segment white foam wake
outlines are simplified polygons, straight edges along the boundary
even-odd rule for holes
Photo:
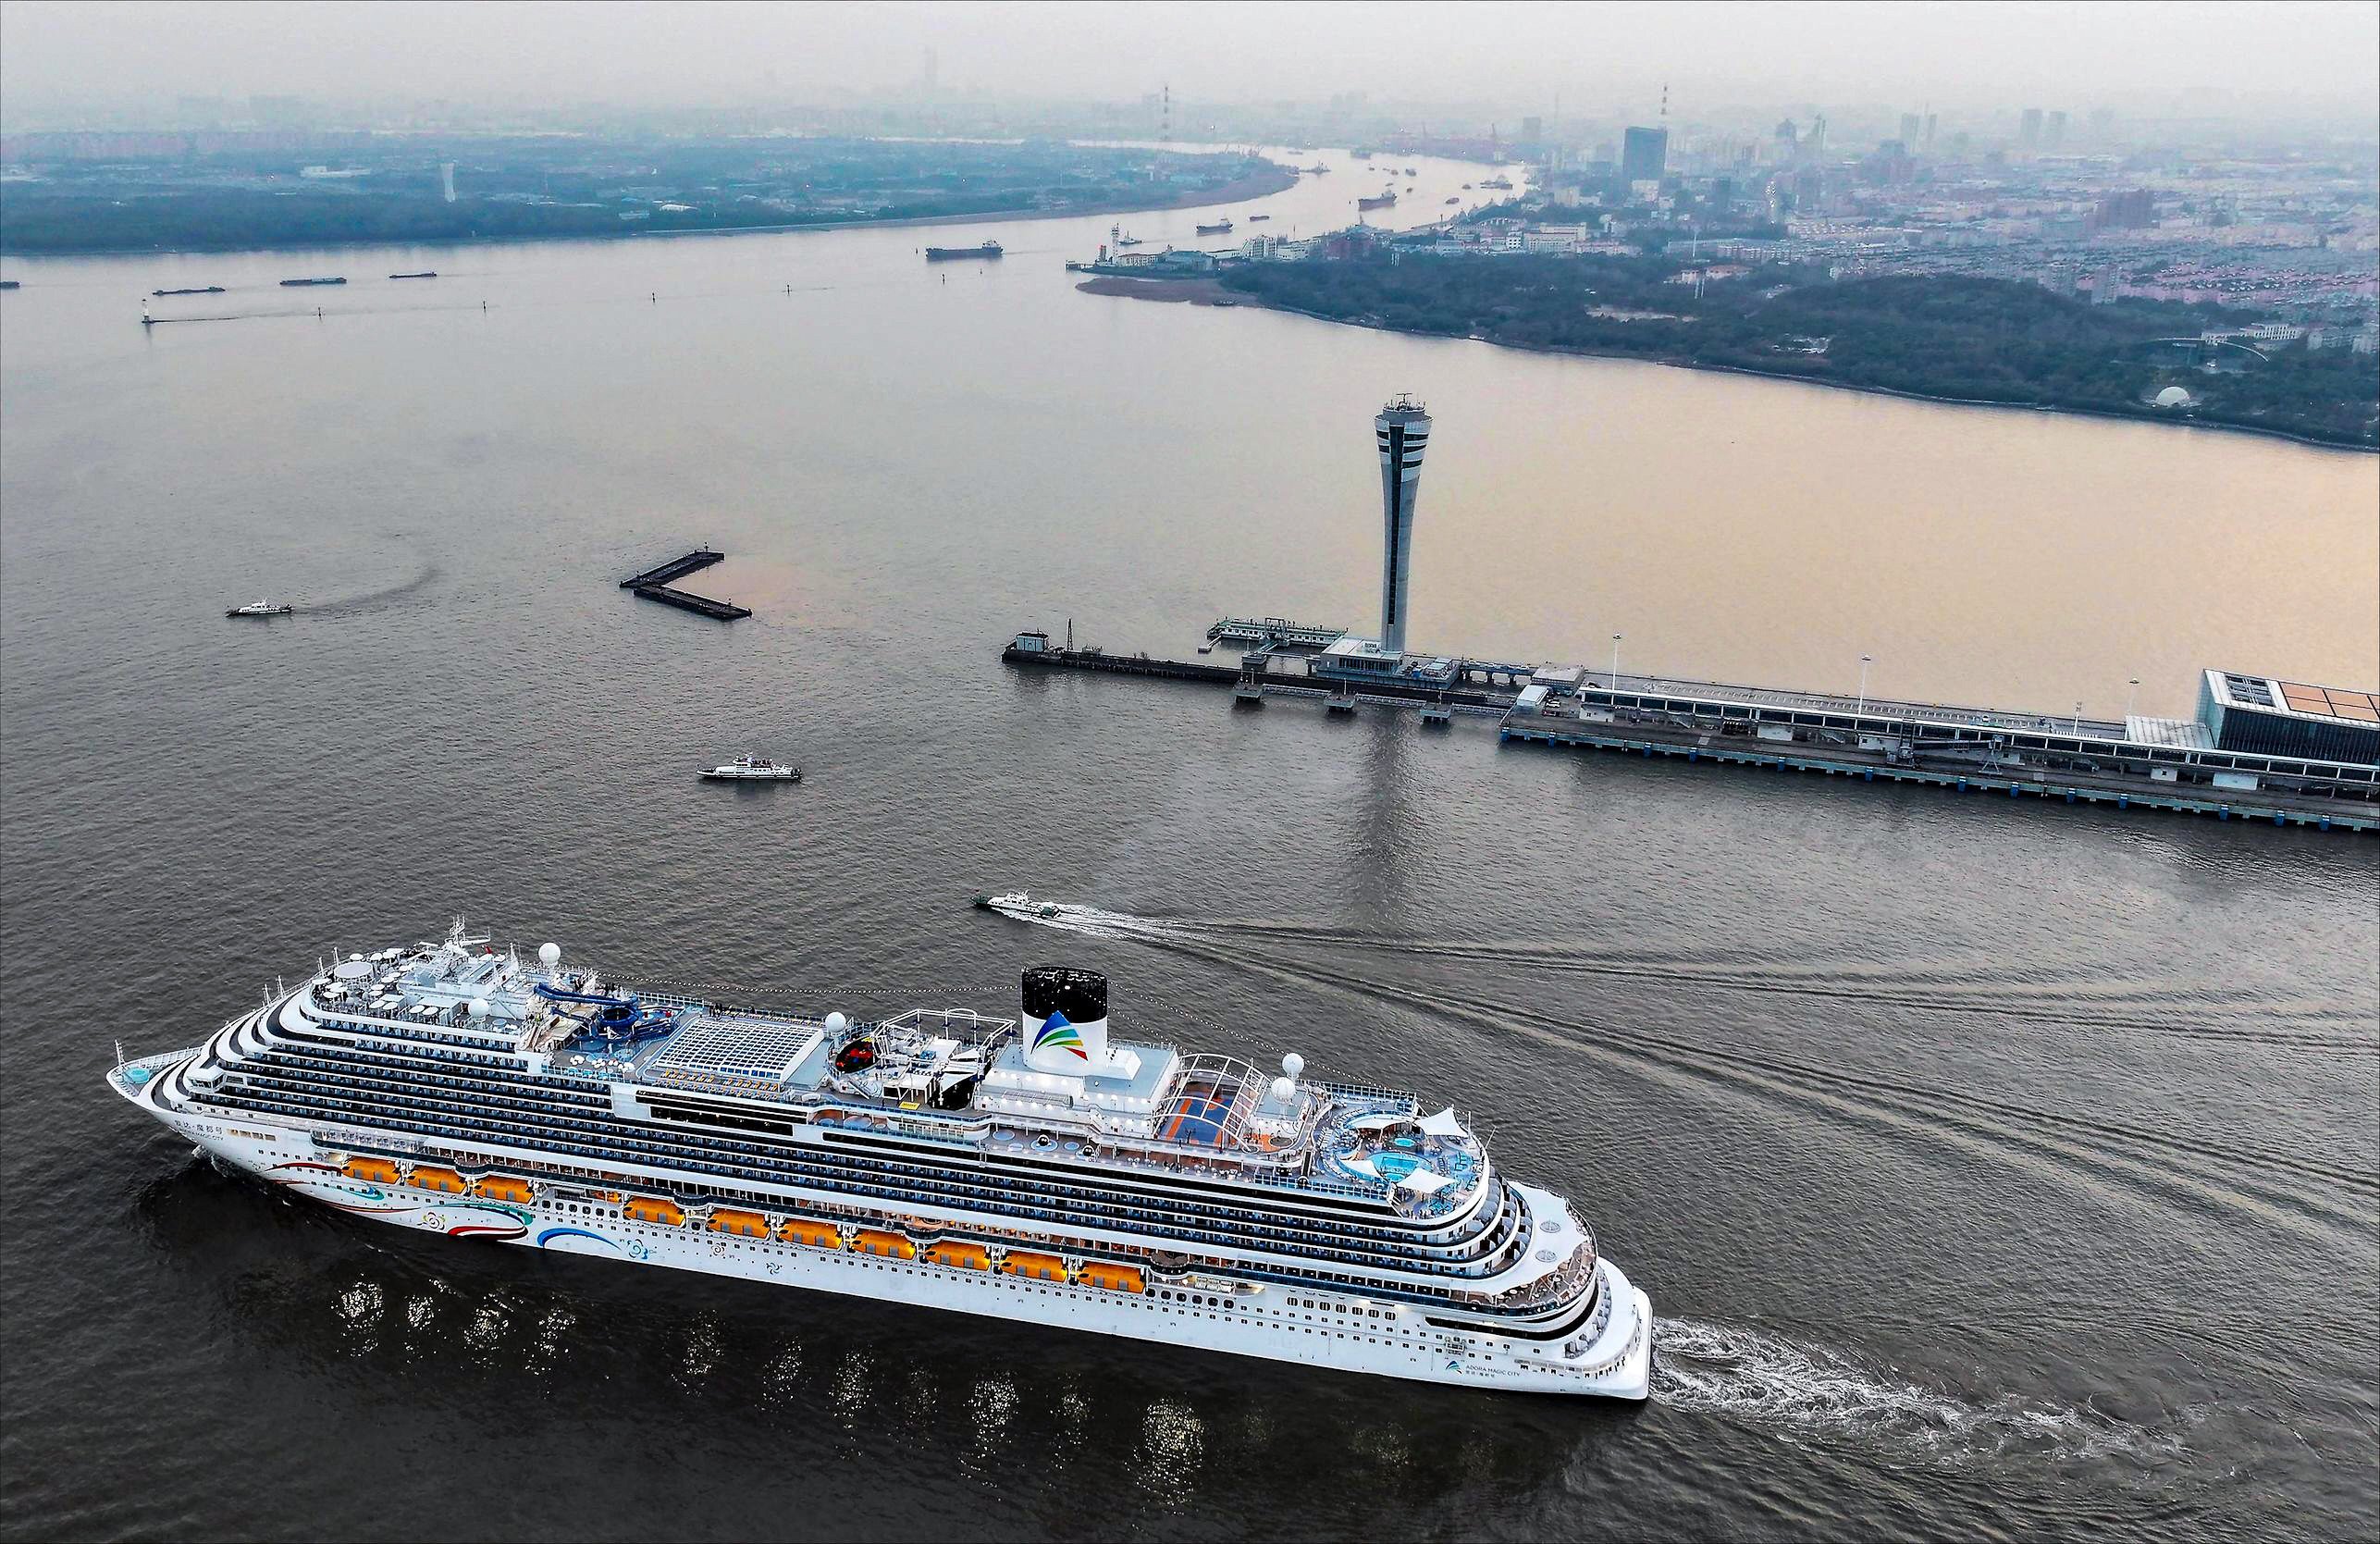
[[[992,908],[1015,920],[1087,936],[1160,942],[1183,937],[1183,931],[1150,918],[1067,903],[1034,900],[1021,903],[995,901]]]
[[[1758,1330],[1689,1319],[1658,1319],[1655,1326],[1654,1400],[1680,1409],[1725,1414],[1775,1427],[1784,1433],[1864,1439],[1952,1459],[2019,1454],[2041,1459],[2082,1459],[2113,1453],[2148,1461],[2177,1454],[2174,1439],[2086,1409],[2040,1406],[2007,1395],[1982,1404],[1861,1364],[1851,1356]]]

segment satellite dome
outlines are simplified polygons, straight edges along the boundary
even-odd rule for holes
[[[2176,385],[2165,387],[2158,392],[2153,400],[2156,407],[2169,409],[2190,405],[2192,401],[2190,394],[2185,388]]]
[[[1283,1076],[1274,1079],[1270,1086],[1270,1097],[1275,1104],[1286,1106],[1293,1102],[1296,1093],[1296,1085],[1290,1078]]]
[[[1288,1078],[1294,1080],[1301,1076],[1305,1064],[1301,1056],[1293,1052],[1284,1056],[1281,1065],[1283,1072]]]
[[[831,1033],[841,1034],[848,1026],[848,1020],[845,1015],[839,1011],[828,1013],[824,1021],[824,1027]]]
[[[545,967],[550,970],[557,966],[561,958],[561,952],[558,944],[549,942],[539,945],[538,957]]]
[[[470,1017],[475,1019],[484,1019],[489,1011],[490,1004],[485,997],[475,997],[469,1002],[467,1010]]]

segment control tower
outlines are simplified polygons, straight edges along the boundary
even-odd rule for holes
[[[1382,478],[1385,537],[1379,648],[1384,654],[1401,655],[1405,647],[1412,536],[1420,474],[1432,422],[1423,403],[1409,395],[1400,394],[1386,403],[1375,420]]]

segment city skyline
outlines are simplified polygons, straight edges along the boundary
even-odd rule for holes
[[[2363,121],[2380,107],[2380,9],[2354,5],[2038,6],[1512,6],[1401,7],[1394,28],[1350,27],[1343,8],[1315,5],[1100,7],[1018,5],[814,7],[397,4],[374,7],[193,3],[82,6],[15,0],[0,6],[0,107],[11,127],[61,126],[80,115],[164,113],[183,97],[302,96],[343,107],[392,101],[665,107],[919,97],[1133,102],[1169,86],[1176,100],[1250,108],[1355,97],[1367,105],[1467,105],[1547,116],[1653,117],[1665,83],[1674,88],[1681,116],[1723,105],[1832,101],[1885,111],[2007,111],[2061,101],[2157,116]]]

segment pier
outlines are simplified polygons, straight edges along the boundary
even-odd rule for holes
[[[731,621],[752,616],[750,609],[670,587],[672,581],[724,560],[725,553],[704,546],[620,582],[620,587],[629,589],[639,598],[660,602],[719,620]]]
[[[1403,671],[1352,673],[1347,651],[1305,652],[1336,631],[1269,620],[1224,619],[1206,635],[1218,641],[1256,637],[1264,645],[1230,666],[1056,646],[1042,632],[1019,633],[1001,655],[1013,667],[1132,675],[1229,687],[1234,707],[1258,706],[1273,698],[1315,701],[1331,713],[1417,709],[1423,724],[1443,725],[1456,716],[1495,719],[1499,743],[1611,751],[1680,762],[1823,774],[1865,783],[1913,784],[2033,801],[2184,812],[2329,831],[2380,832],[2380,766],[2220,749],[2199,722],[2134,718],[2119,722],[1555,667],[1406,656]]]

